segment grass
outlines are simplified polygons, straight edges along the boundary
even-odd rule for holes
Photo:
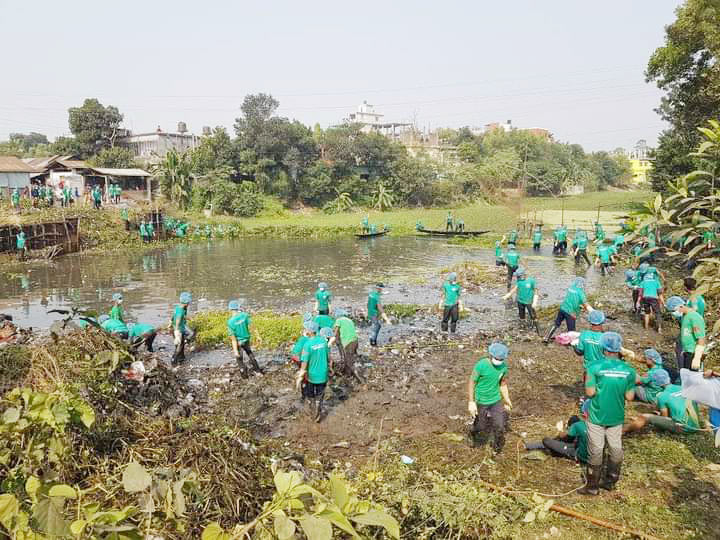
[[[279,315],[269,312],[260,312],[251,316],[251,328],[253,346],[259,349],[276,349],[294,341],[300,336],[302,329],[302,316]],[[227,323],[230,313],[226,311],[210,311],[195,314],[189,322],[190,327],[196,332],[195,341],[200,347],[213,347],[224,343],[229,345],[229,337],[227,327]],[[259,334],[260,340],[256,339]]]

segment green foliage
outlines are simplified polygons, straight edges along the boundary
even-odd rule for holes
[[[263,199],[261,194],[254,183],[245,181],[238,184],[231,180],[232,171],[227,165],[213,170],[200,177],[193,183],[192,192],[192,207],[198,210],[212,208],[214,212],[242,217],[248,217],[256,215],[263,208]]]
[[[322,492],[303,482],[302,476],[298,471],[286,472],[275,469],[274,480],[276,491],[271,501],[267,502],[259,516],[246,525],[236,525],[231,532],[226,532],[216,523],[209,524],[203,532],[201,540],[239,540],[245,538],[254,530],[254,537],[264,540],[289,540],[296,538],[295,534],[300,528],[308,540],[328,540],[332,538],[336,529],[339,535],[343,533],[353,538],[362,538],[357,529],[365,527],[382,528],[390,538],[400,539],[400,527],[397,521],[379,505],[359,499],[349,491],[349,486],[341,476],[331,475],[325,488]]]
[[[90,164],[96,167],[119,168],[133,168],[138,166],[131,150],[126,148],[114,146],[114,147],[101,149],[96,156],[92,157],[89,161]]]
[[[373,194],[373,207],[381,212],[392,209],[394,202],[394,195],[392,191],[385,187],[385,186],[381,181],[377,186]]]
[[[159,179],[162,193],[166,195],[182,209],[186,209],[189,205],[191,193],[192,175],[192,167],[190,156],[187,152],[182,153],[178,153],[175,149],[171,149],[160,162],[153,166],[152,174]]]
[[[385,312],[390,316],[400,319],[414,316],[423,309],[423,306],[416,304],[388,304],[384,306]]]
[[[77,151],[83,158],[89,157],[103,149],[113,147],[123,116],[115,106],[104,107],[96,98],[85,100],[82,106],[69,108],[69,126],[74,138]]]
[[[345,192],[338,192],[337,197],[325,205],[322,209],[327,213],[334,213],[347,212],[352,210],[354,206],[354,203],[349,193]]]
[[[291,316],[279,315],[268,312],[260,312],[251,316],[251,330],[255,339],[253,346],[262,349],[276,349],[296,340],[302,331],[302,321],[300,316]],[[190,326],[196,333],[196,342],[203,347],[210,347],[229,342],[227,323],[231,313],[224,311],[206,311],[193,316],[189,321]]]

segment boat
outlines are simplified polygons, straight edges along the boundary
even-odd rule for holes
[[[454,236],[465,237],[471,237],[480,236],[490,232],[490,230],[470,231],[452,231],[440,230],[422,229],[418,229],[417,232],[427,234],[433,236],[446,236],[450,237]]]
[[[359,239],[371,238],[378,237],[386,235],[389,231],[385,230],[381,231],[380,231],[373,233],[361,233],[355,234],[355,237]]]

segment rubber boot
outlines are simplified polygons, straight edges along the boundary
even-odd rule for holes
[[[236,362],[240,371],[241,377],[245,379],[247,379],[249,376],[248,370],[243,361],[241,356],[237,356],[236,358]]]
[[[606,473],[604,478],[600,484],[600,487],[608,491],[613,491],[620,477],[621,467],[621,463],[614,463],[610,461],[607,464]]]
[[[542,441],[526,441],[528,442],[524,442],[525,448],[527,451],[538,450],[542,450],[546,449]]]
[[[590,495],[595,496],[599,494],[599,484],[602,467],[600,466],[587,466],[587,474],[586,485],[582,488],[577,491],[579,494],[586,495]]]
[[[264,370],[259,366],[255,357],[253,353],[249,353],[248,355],[250,363],[255,372],[262,374],[264,373]]]
[[[322,420],[323,408],[323,397],[321,396],[321,397],[317,398],[315,402],[316,406],[315,422],[318,423]]]
[[[544,343],[547,344],[549,343],[553,335],[559,327],[552,325],[554,326],[550,327],[546,335],[543,340]]]

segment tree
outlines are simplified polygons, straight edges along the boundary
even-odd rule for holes
[[[159,163],[153,166],[153,175],[159,179],[162,193],[166,195],[182,209],[186,209],[189,204],[191,194],[192,182],[192,167],[188,152],[178,153],[175,149],[171,149]]]
[[[193,170],[196,175],[204,175],[211,171],[224,167],[230,167],[233,162],[233,144],[231,139],[224,127],[216,127],[209,135],[203,136],[198,147],[192,150],[190,154]]]
[[[105,148],[113,148],[123,116],[115,106],[104,107],[96,98],[85,100],[82,106],[69,108],[69,127],[75,138],[78,152],[82,158],[87,158]]]
[[[133,168],[138,166],[134,156],[130,149],[119,147],[114,147],[110,148],[104,148],[95,156],[88,160],[90,164],[97,167],[118,168]]]
[[[9,136],[9,141],[17,144],[22,148],[23,152],[27,152],[32,148],[39,145],[48,145],[49,141],[45,135],[35,132],[31,132],[27,134],[17,133],[11,133]]]
[[[676,20],[666,27],[665,44],[655,50],[648,63],[646,74],[647,81],[654,81],[658,87],[666,92],[657,110],[661,117],[671,124],[671,128],[662,134],[655,156],[655,171],[653,175],[653,186],[657,189],[665,189],[668,180],[689,172],[697,165],[689,154],[700,143],[700,135],[695,128],[710,118],[716,118],[720,113],[720,69],[718,65],[720,58],[720,4],[715,0],[688,0],[676,10]]]

